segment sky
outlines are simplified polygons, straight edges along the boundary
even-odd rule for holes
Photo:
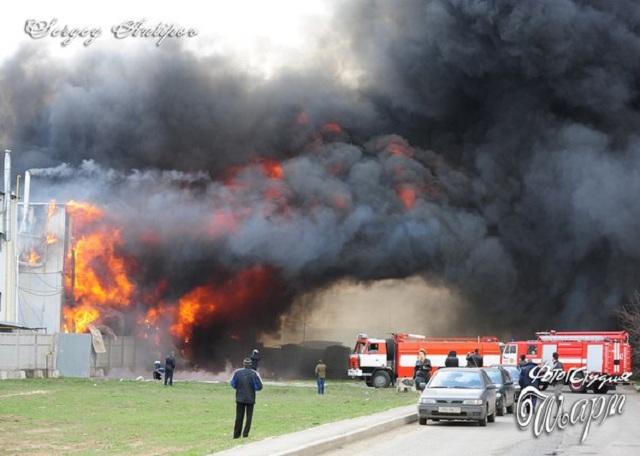
[[[9,57],[22,45],[33,42],[60,57],[70,57],[79,52],[85,53],[114,46],[122,50],[143,46],[152,48],[158,43],[156,38],[137,38],[122,32],[118,39],[112,29],[125,23],[146,20],[144,25],[150,29],[162,24],[197,30],[197,36],[180,38],[191,48],[204,55],[233,55],[249,67],[268,74],[285,61],[291,62],[303,57],[312,43],[314,32],[325,26],[333,2],[321,0],[300,1],[286,0],[258,1],[254,0],[197,2],[188,0],[179,2],[137,1],[133,2],[121,0],[91,2],[91,8],[80,2],[54,2],[39,0],[16,3],[3,11],[0,32],[0,60]],[[55,36],[55,30],[64,30],[65,26],[70,30],[89,31],[100,30],[100,35],[88,45],[83,44],[90,38],[76,37],[63,46],[64,37]],[[51,26],[50,31],[40,38],[33,38],[27,31],[27,21]]]

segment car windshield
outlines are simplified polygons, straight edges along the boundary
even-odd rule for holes
[[[510,374],[512,378],[516,381],[519,379],[519,375],[520,371],[515,367],[506,367],[507,370]]]
[[[452,371],[446,370],[438,370],[427,387],[432,388],[459,388],[480,389],[485,387],[479,372],[472,372]]]
[[[502,375],[500,370],[496,369],[487,369],[487,373],[494,384],[501,384],[502,382]]]

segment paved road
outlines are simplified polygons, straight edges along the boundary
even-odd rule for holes
[[[604,399],[603,405],[611,405],[613,400],[618,399],[623,395],[625,400],[622,413],[608,416],[605,420],[593,420],[584,443],[579,443],[585,428],[585,423],[568,424],[564,430],[555,429],[549,433],[543,433],[535,438],[532,426],[523,430],[518,427],[514,415],[508,414],[503,417],[497,417],[495,423],[488,423],[486,428],[479,427],[475,424],[443,422],[439,423],[430,422],[427,426],[410,424],[365,440],[361,440],[321,454],[325,456],[366,456],[412,454],[509,455],[528,456],[551,455],[605,455],[610,456],[640,454],[640,394],[630,387],[623,386],[605,395],[564,393],[565,401],[570,404],[586,399],[590,408],[591,400]],[[600,404],[596,404],[595,415]]]

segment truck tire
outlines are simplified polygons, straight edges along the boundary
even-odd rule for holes
[[[593,388],[594,393],[599,394],[606,394],[609,390],[609,386],[607,385],[602,386],[596,385]]]
[[[586,391],[586,387],[583,380],[584,380],[584,375],[582,372],[578,372],[575,374],[575,378],[579,381],[573,382],[569,382],[569,386],[571,391],[575,393],[585,393]]]
[[[422,425],[427,425],[427,418],[419,418],[419,424]]]
[[[376,388],[387,388],[391,383],[391,378],[388,372],[383,370],[379,370],[373,374],[372,381],[372,386]]]

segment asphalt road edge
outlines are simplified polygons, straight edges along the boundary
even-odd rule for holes
[[[314,456],[320,453],[335,450],[341,446],[379,434],[417,421],[417,411],[405,415],[391,418],[363,427],[359,429],[308,443],[297,447],[273,454],[272,456]]]

